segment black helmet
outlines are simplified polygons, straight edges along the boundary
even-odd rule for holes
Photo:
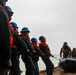
[[[13,13],[12,9],[8,6],[6,6],[4,7],[6,11],[11,12],[13,15]]]
[[[33,42],[37,42],[37,39],[35,37],[30,40]]]
[[[29,33],[30,32],[28,28],[27,27],[23,27],[21,31],[19,32],[24,33]]]
[[[14,28],[18,28],[18,25],[14,22],[10,22],[10,25],[11,23]]]
[[[6,6],[4,7],[6,11],[7,11],[9,16],[12,16],[14,13],[10,7],[8,6]]]
[[[41,41],[45,40],[45,37],[44,36],[40,36],[39,39]]]
[[[67,45],[67,42],[64,42],[64,45]]]

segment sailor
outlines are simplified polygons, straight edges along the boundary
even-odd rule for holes
[[[46,66],[46,71],[47,75],[52,75],[53,74],[54,66],[54,65],[50,59],[50,55],[51,57],[55,57],[50,53],[51,51],[47,43],[46,42],[46,38],[44,36],[40,36],[39,39],[40,43],[39,44],[40,50],[44,53],[44,57],[43,55],[42,59]]]
[[[35,53],[33,53],[32,58],[33,61],[35,66],[35,74],[33,75],[39,75],[39,65],[38,67],[39,55],[41,57],[45,55],[41,52],[41,51],[39,47],[37,39],[34,37],[30,39],[32,40],[31,41],[35,51],[37,52]]]
[[[64,58],[71,57],[71,48],[69,47],[67,42],[65,42],[64,41],[63,46],[60,51],[60,58]],[[63,53],[63,57],[62,55]]]
[[[72,57],[75,58],[76,58],[76,48],[73,48],[72,53]]]
[[[6,5],[7,0],[0,0],[0,75],[7,75],[8,69],[9,68],[12,66],[11,59],[11,54],[10,41],[10,36],[8,24],[8,19],[9,19],[5,9],[4,10],[5,3]]]
[[[29,27],[23,27],[20,32],[21,34],[20,35],[25,42],[27,46],[28,50],[27,52],[30,54],[26,56],[22,56],[22,59],[25,64],[26,71],[26,75],[34,75],[35,71],[35,67],[31,56],[32,56],[33,52],[34,54],[35,52],[33,45],[32,46],[31,41],[29,36],[30,30],[27,28]],[[24,53],[24,55],[25,55],[25,54]]]
[[[12,66],[10,70],[10,74],[13,75],[20,75],[20,60],[19,62],[20,54],[21,54],[16,45],[14,42],[15,41],[13,35],[14,33],[18,35],[19,31],[18,33],[18,28],[19,28],[17,24],[14,22],[10,22],[10,23],[13,27],[14,31],[11,38],[10,37],[11,42],[11,46],[12,56]]]

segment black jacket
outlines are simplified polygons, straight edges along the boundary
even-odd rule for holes
[[[48,50],[48,46],[46,46],[43,44],[39,44],[40,49],[45,55],[46,56],[51,56],[52,55]]]
[[[28,55],[28,51],[27,53],[28,48],[26,44],[22,38],[22,37],[16,34],[13,34],[14,40],[14,42],[18,49],[21,53],[21,55],[25,55],[23,56]]]
[[[25,42],[28,48],[29,51],[30,49],[30,52],[33,52],[34,48],[31,42],[28,41],[28,39],[22,36],[21,35],[22,38]]]
[[[9,39],[10,36],[8,24],[8,21],[7,16],[4,11],[0,8],[0,65],[3,64],[5,64],[10,57],[11,59],[11,54],[10,41],[10,37]]]
[[[39,48],[35,46],[33,46],[35,51],[37,52],[35,53],[33,53],[32,57],[33,61],[38,61],[39,59],[39,55],[40,57],[44,56],[44,55],[40,49],[41,48]]]

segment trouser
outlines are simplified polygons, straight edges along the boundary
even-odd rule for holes
[[[31,56],[27,55],[28,56],[22,56],[22,59],[25,64],[26,72],[26,74],[24,75],[34,75],[35,71],[35,67],[33,62]]]
[[[19,60],[19,56],[15,55],[13,55],[12,58],[12,66],[10,70],[10,74],[13,75],[20,75],[20,69],[19,62],[20,64]]]
[[[8,68],[7,68],[3,65],[1,65],[0,68],[0,75],[8,75]]]
[[[46,66],[46,71],[47,75],[52,75],[53,73],[54,66],[52,62],[49,57],[45,56],[43,56],[42,59]]]
[[[33,61],[35,68],[35,74],[33,75],[39,75],[39,69],[37,61]]]

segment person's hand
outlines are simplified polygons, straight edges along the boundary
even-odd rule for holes
[[[6,64],[6,65],[9,69],[12,65],[11,59],[9,59]]]
[[[51,57],[54,57],[52,54]]]
[[[30,50],[27,50],[27,52],[30,52]]]

